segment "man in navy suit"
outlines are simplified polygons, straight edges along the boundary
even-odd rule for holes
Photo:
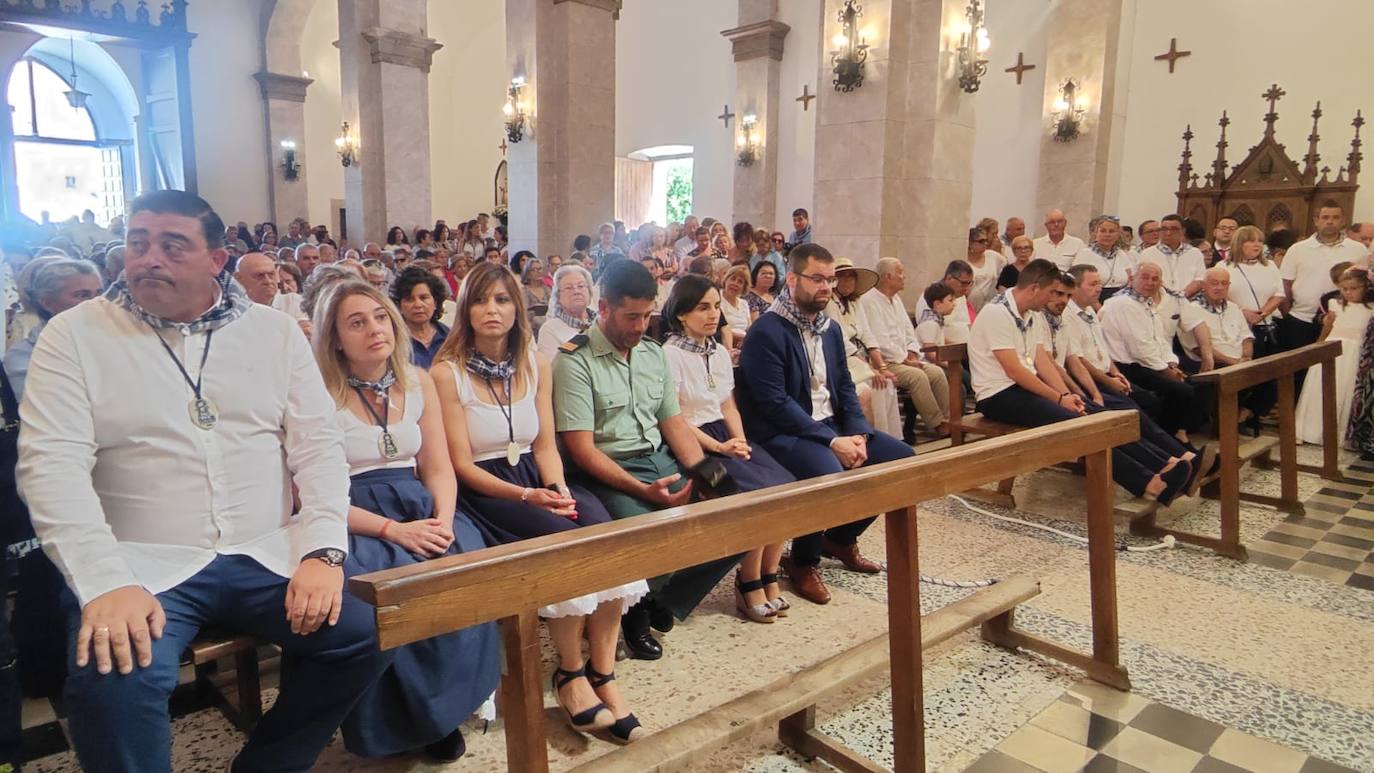
[[[896,438],[874,430],[864,418],[845,360],[845,347],[840,327],[823,313],[836,284],[834,257],[823,246],[808,244],[796,246],[789,254],[786,287],[769,310],[750,326],[740,357],[737,397],[748,437],[759,443],[799,480],[915,455],[913,449]],[[881,567],[861,555],[856,542],[875,516],[838,527],[794,539],[786,569],[799,595],[816,604],[827,604],[831,597],[817,569],[822,554],[841,560],[850,571],[876,574]]]

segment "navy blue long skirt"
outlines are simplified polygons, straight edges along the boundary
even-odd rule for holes
[[[751,458],[747,460],[719,454],[710,455],[721,461],[734,479],[742,492],[754,491],[774,486],[795,482],[796,478],[783,467],[758,443],[750,443]],[[726,442],[731,436],[723,420],[719,420],[699,426],[700,430],[719,442]]]
[[[527,503],[483,495],[465,486],[460,493],[460,501],[489,541],[494,544],[506,544],[545,535],[610,521],[611,517],[600,501],[586,489],[576,485],[569,485],[570,495],[576,501],[578,517],[575,521]],[[504,457],[476,462],[477,466],[501,480],[518,486],[538,489],[545,487],[532,453],[524,453],[515,466],[510,466]]]
[[[481,706],[499,684],[501,663],[498,631],[494,623],[487,623],[403,646],[396,650],[392,665],[355,706],[342,727],[346,749],[364,757],[377,757],[412,751],[446,737]],[[433,499],[412,469],[383,469],[352,476],[350,491],[350,504],[401,523],[433,517]],[[355,562],[359,573],[419,563],[425,560],[388,541],[351,533],[349,562]],[[448,551],[449,555],[486,548],[484,539],[462,508],[457,509],[453,526],[455,541]]]

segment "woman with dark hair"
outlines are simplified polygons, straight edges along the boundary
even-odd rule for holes
[[[431,559],[479,550],[487,545],[468,513],[459,507],[439,398],[430,375],[410,364],[404,324],[394,306],[370,284],[349,280],[337,285],[317,314],[314,353],[325,385],[335,404],[350,474],[348,521],[349,559],[360,573],[418,564]],[[429,757],[446,762],[461,757],[465,749],[460,724],[482,706],[500,679],[500,643],[494,624],[486,623],[409,644],[394,651],[394,659],[380,681],[355,704],[342,726],[345,745],[352,753],[374,758],[422,749]]]
[[[445,249],[451,249],[452,245],[450,243],[451,240],[450,231],[446,224],[441,223],[436,225],[432,233],[433,240],[438,247]]]
[[[277,266],[278,270],[278,290],[282,293],[302,293],[303,279],[299,267],[293,263],[285,262],[279,262]]]
[[[433,234],[429,229],[420,228],[415,233],[415,245],[417,250],[426,250],[432,252],[437,248],[433,238]]]
[[[393,226],[389,229],[386,241],[387,246],[406,245],[410,244],[409,240],[404,230],[399,226]]]
[[[775,289],[778,283],[778,277],[776,269],[770,262],[762,261],[754,266],[750,273],[752,287],[745,299],[756,319],[767,311],[774,301],[776,296]]]
[[[412,347],[412,362],[420,368],[429,369],[434,357],[449,334],[449,329],[440,322],[448,288],[444,280],[422,267],[412,266],[397,277],[393,284],[391,298],[399,308],[409,334]]]
[[[475,266],[464,285],[452,334],[438,354],[433,374],[438,390],[453,468],[462,484],[461,499],[493,543],[504,544],[611,521],[609,513],[590,492],[568,485],[555,439],[552,393],[552,372],[549,360],[535,352],[520,287],[505,266],[483,263]],[[630,743],[645,734],[613,682],[619,623],[624,609],[647,594],[647,584],[640,580],[542,608],[559,660],[551,682],[559,705],[572,729],[584,732],[603,731],[616,743]],[[589,643],[590,659],[582,658],[583,633]]]
[[[485,250],[485,242],[480,232],[480,223],[476,220],[470,220],[462,226],[462,239],[459,247],[462,252],[474,261],[482,260]]]
[[[740,222],[735,224],[732,235],[733,244],[730,248],[726,257],[735,265],[742,264],[748,265],[751,261],[755,254],[754,236],[755,230],[749,222]]]
[[[523,276],[526,260],[536,257],[530,250],[519,250],[510,259],[509,266],[513,274],[518,277]]]
[[[676,280],[661,315],[670,332],[663,348],[672,382],[676,385],[682,414],[705,453],[720,460],[743,492],[794,482],[795,478],[777,463],[761,446],[751,446],[745,439],[742,422],[733,398],[734,378],[730,353],[713,340],[721,319],[720,293],[707,277],[687,275]],[[785,616],[790,606],[778,589],[778,568],[784,544],[778,543],[751,550],[741,559],[736,577],[736,605],[739,612],[753,622],[772,623],[779,616]]]

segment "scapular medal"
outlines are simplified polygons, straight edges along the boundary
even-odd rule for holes
[[[506,459],[510,467],[517,466],[520,455],[520,445],[513,441],[508,443],[506,455]]]
[[[380,435],[378,443],[380,453],[385,459],[392,460],[398,458],[401,454],[398,446],[393,435],[388,430],[383,430]]]
[[[192,422],[199,428],[207,431],[213,429],[218,420],[218,414],[216,406],[206,397],[197,397],[188,403],[188,409]]]

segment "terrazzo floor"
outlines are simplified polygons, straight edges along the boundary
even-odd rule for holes
[[[1253,562],[1243,565],[1194,547],[1118,554],[1121,654],[1134,686],[1128,695],[1084,681],[1082,673],[1047,659],[1001,650],[965,631],[926,654],[925,668],[926,750],[930,770],[1193,770],[1374,771],[1374,591],[1343,579]],[[723,584],[689,621],[662,638],[668,655],[656,663],[623,660],[617,668],[622,690],[649,729],[678,722],[869,639],[885,630],[886,577],[851,574],[826,561],[822,570],[836,598],[825,607],[795,601],[792,616],[767,627],[740,620]],[[1042,593],[1018,609],[1018,625],[1074,647],[1086,647],[1090,637],[1086,551],[1072,540],[1026,526],[995,521],[950,498],[921,505],[920,556],[924,573],[964,580],[1027,574],[1040,580]],[[883,765],[892,766],[889,696],[885,674],[835,693],[817,708],[821,730]],[[325,771],[504,771],[504,740],[499,722],[468,726],[468,756],[446,767],[403,756],[380,761],[351,757],[337,739],[316,766]],[[1083,535],[1081,478],[1055,469],[1017,479],[1017,512],[978,504],[980,508]],[[178,771],[221,771],[243,737],[214,709],[201,709],[175,720],[174,763]],[[826,771],[825,763],[803,760],[764,730],[694,761],[693,771]],[[614,746],[567,731],[546,693],[552,769],[562,771],[614,750]],[[1217,533],[1217,504],[1185,499],[1160,518],[1189,529]],[[1286,516],[1261,506],[1242,504],[1242,540],[1253,545],[1280,528]],[[971,591],[922,584],[922,609],[929,613]],[[1248,492],[1278,493],[1278,472],[1246,469],[1241,483]],[[26,770],[79,771],[70,750],[38,758]],[[1341,499],[1347,507],[1367,501],[1374,470],[1349,466],[1357,497]],[[1301,498],[1323,503],[1326,482],[1304,473],[1299,479]],[[861,540],[866,555],[883,557],[881,519]],[[1301,448],[1300,461],[1316,462],[1319,451]],[[1138,728],[1121,705],[1147,717]],[[26,716],[52,718],[40,708],[26,706]]]

